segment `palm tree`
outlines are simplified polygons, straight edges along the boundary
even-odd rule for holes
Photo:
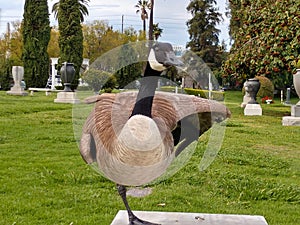
[[[151,3],[150,3],[146,0],[139,0],[137,4],[136,3],[135,7],[138,8],[136,12],[136,13],[140,13],[141,14],[141,18],[143,22],[143,30],[145,34],[146,31],[146,19],[148,19],[148,14],[147,10],[150,9],[151,9]]]
[[[153,23],[154,6],[154,0],[149,0],[151,1],[150,4],[151,8],[150,9],[150,13],[149,28],[149,40],[153,40],[154,24],[153,25],[154,21]]]
[[[155,23],[157,24],[153,24],[153,31],[154,39],[157,40],[158,40],[158,39],[161,35],[163,31],[163,29],[159,27],[159,23]]]
[[[80,21],[83,22],[84,20],[84,16],[87,16],[88,15],[88,11],[87,6],[90,1],[91,0],[78,0],[79,8],[81,14],[80,17]],[[61,9],[60,8],[60,4],[61,0],[57,2],[53,5],[52,9],[52,13],[54,13],[55,20],[56,19],[58,19],[58,14],[59,14]]]

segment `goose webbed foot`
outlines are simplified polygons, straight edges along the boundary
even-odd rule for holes
[[[131,210],[127,201],[126,194],[126,187],[122,185],[118,185],[117,183],[117,188],[118,192],[121,197],[123,201],[125,206],[128,213],[129,223],[129,225],[162,225],[160,224],[153,223],[146,221],[140,219],[136,216],[134,214]]]
[[[135,216],[133,216],[133,217],[129,219],[129,225],[160,225],[162,224],[158,224],[142,220]]]

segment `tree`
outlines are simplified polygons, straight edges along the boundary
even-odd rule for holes
[[[135,7],[138,8],[136,12],[136,13],[140,13],[141,15],[141,19],[143,22],[143,32],[146,33],[146,19],[148,19],[148,14],[147,10],[151,9],[151,3],[150,3],[146,0],[139,0],[137,4],[136,3]]]
[[[84,40],[83,44],[84,48],[83,54],[85,58],[89,58],[91,63],[92,63],[99,57],[103,54],[117,47],[130,42],[135,42],[138,40],[144,40],[138,34],[134,28],[130,27],[125,29],[123,33],[116,31],[110,26],[109,26],[108,22],[100,20],[96,20],[94,21],[83,25],[83,34]]]
[[[118,55],[118,61],[120,69],[115,73],[115,77],[117,78],[117,83],[118,81],[119,88],[123,88],[130,84],[132,82],[141,77],[142,73],[143,64],[140,62],[138,62],[138,58],[137,54],[130,44],[126,45],[123,45],[120,50],[120,52]]]
[[[45,87],[47,80],[49,76],[49,57],[47,51],[48,44],[50,39],[50,27],[49,14],[48,9],[47,0],[42,0],[38,1],[32,0],[26,0],[24,5],[23,24],[23,28],[22,32],[23,38],[23,50],[22,57],[24,69],[24,79],[26,83],[27,87]]]
[[[252,1],[248,0],[240,4],[236,1],[231,1],[230,8],[236,9],[235,10],[231,20],[237,21],[232,32],[234,43],[231,49],[228,59],[223,66],[224,74],[228,77],[242,80],[257,76],[266,76],[273,82],[276,88],[281,89],[291,85],[292,81],[292,75],[294,72],[294,66],[300,57],[300,36],[299,27],[300,19],[299,12],[300,2],[296,0],[288,0],[284,1],[278,0],[270,0]],[[243,23],[242,28],[238,29]]]
[[[83,76],[83,80],[88,83],[90,87],[92,87],[95,93],[97,93],[102,89],[104,89],[105,92],[111,92],[112,89],[115,88],[116,84],[116,79],[111,73],[104,71],[92,68],[85,72]]]
[[[125,43],[132,42],[136,42],[138,40],[143,40],[145,39],[140,39],[141,37],[139,36],[137,31],[132,27],[127,27],[129,28],[125,28],[123,36]]]
[[[104,41],[104,37],[108,32],[109,29],[111,29],[106,21],[102,21],[96,20],[92,22],[87,24],[83,24],[83,36],[84,40],[83,43],[84,49],[83,53],[84,57],[89,58],[91,62],[92,62],[107,50],[104,46],[105,45]]]
[[[153,20],[154,14],[154,0],[150,0],[150,12],[149,27],[149,40],[153,40],[154,36],[153,37],[154,28],[154,24]]]
[[[232,0],[228,2],[226,16],[230,18],[229,30],[229,34],[231,38],[231,40],[234,40],[239,29],[242,27],[243,23],[240,18],[241,16],[239,15],[242,4],[248,4],[247,1],[241,2],[243,1],[237,0]]]
[[[159,40],[158,39],[161,35],[163,31],[163,29],[159,27],[159,23],[155,23],[157,24],[153,24],[153,35],[155,40]]]
[[[59,32],[57,28],[53,27],[52,27],[50,35],[50,39],[47,51],[48,51],[48,55],[51,57],[55,57],[58,58],[59,56]]]
[[[73,63],[76,71],[74,80],[72,83],[71,87],[73,90],[77,88],[78,84],[78,80],[80,76],[80,69],[83,59],[83,35],[81,23],[84,21],[84,16],[88,14],[88,11],[86,5],[90,0],[61,0],[54,4],[52,10],[58,20],[59,26],[59,34],[60,32],[59,40],[60,56],[58,69],[60,69],[61,64],[64,62],[69,62]]]
[[[12,29],[11,31],[6,33],[0,40],[0,88],[4,90],[9,90],[12,80],[12,66],[17,65],[23,66],[22,57],[22,50],[23,46],[22,33],[22,27],[20,22],[12,22]]]
[[[220,68],[222,63],[222,57],[223,51],[220,52],[219,40],[219,36],[220,30],[216,28],[217,25],[222,19],[221,13],[218,12],[218,8],[214,7],[216,0],[193,0],[188,4],[187,10],[192,14],[192,18],[187,22],[188,30],[190,36],[190,40],[187,44],[187,48],[188,47],[200,57],[201,57],[208,66],[213,70]]]

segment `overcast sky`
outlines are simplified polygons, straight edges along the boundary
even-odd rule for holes
[[[179,45],[184,45],[190,40],[187,31],[186,21],[192,16],[187,12],[186,8],[190,0],[155,0],[154,23],[159,23],[159,27],[163,28],[163,34],[159,41],[165,41]],[[121,30],[122,19],[122,15],[124,15],[124,29],[131,26],[135,29],[138,30],[142,29],[142,22],[139,14],[136,14],[135,4],[139,1],[135,0],[91,0],[89,4],[89,15],[86,19],[86,22],[97,20],[107,20],[111,26],[112,25],[115,30]],[[18,20],[21,21],[23,16],[24,0],[0,0],[0,6],[1,10],[0,15],[0,33],[2,34],[6,31],[7,23]],[[223,15],[224,21],[219,26],[222,32],[220,36],[220,41],[225,40],[226,43],[229,43],[228,28],[228,19]],[[217,0],[219,8],[221,12],[225,12],[225,4],[227,0]],[[48,0],[49,7],[49,11],[51,14],[52,5],[59,0]],[[57,25],[57,21],[55,21],[52,14],[50,16],[51,25]]]

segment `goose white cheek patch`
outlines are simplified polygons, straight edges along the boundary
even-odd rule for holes
[[[159,63],[156,59],[155,54],[153,49],[152,48],[149,54],[149,58],[148,58],[151,68],[158,71],[162,71],[166,69],[166,68],[163,64]]]

